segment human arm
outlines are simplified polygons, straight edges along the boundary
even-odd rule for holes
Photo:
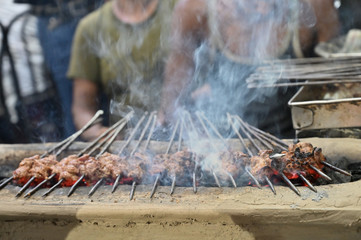
[[[80,23],[77,28],[73,41],[70,63],[68,72],[67,74],[69,78],[73,80],[73,94],[72,111],[74,123],[77,129],[82,128],[94,115],[99,108],[98,97],[100,86],[100,67],[99,60],[95,53],[95,51],[92,46],[95,46],[92,33],[92,21],[85,17]],[[99,123],[83,133],[82,138],[85,140],[90,141],[94,139],[107,129]]]
[[[299,30],[299,36],[303,52],[307,52],[308,50],[313,48],[316,43],[328,41],[338,35],[340,31],[340,23],[338,14],[337,10],[334,6],[334,0],[301,0],[300,2],[305,6],[301,8],[301,12],[300,16],[301,22]],[[307,22],[307,19],[314,19],[310,21],[310,23],[306,24],[303,22]]]
[[[72,111],[74,123],[77,129],[79,129],[85,125],[95,114],[98,109],[98,104],[97,100],[98,92],[98,88],[95,83],[85,79],[78,78],[74,79],[73,90],[73,98]],[[89,141],[93,140],[107,130],[107,127],[104,127],[100,122],[83,133],[82,136],[83,139]]]
[[[206,16],[206,1],[202,0],[180,0],[175,8],[172,21],[172,32],[170,46],[170,54],[166,63],[163,87],[162,91],[161,106],[158,116],[159,122],[163,124],[166,122],[171,121],[174,113],[177,109],[179,100],[189,84],[190,84],[194,70],[194,65],[193,58],[194,52],[199,45],[201,41],[205,38],[207,26],[205,18]]]
[[[325,42],[330,40],[338,35],[340,31],[340,25],[339,18],[337,10],[334,6],[334,0],[309,0],[314,9],[317,21],[315,26],[317,33],[317,42]]]

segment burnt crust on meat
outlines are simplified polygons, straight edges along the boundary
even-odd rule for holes
[[[321,148],[314,147],[309,143],[300,142],[296,144],[291,144],[288,149],[288,151],[283,151],[284,157],[282,157],[282,161],[284,165],[283,171],[288,178],[292,178],[299,173],[301,173],[306,176],[311,177],[315,177],[316,173],[310,168],[310,164],[311,165],[321,170],[323,169],[322,161],[326,161],[326,159],[322,152]]]

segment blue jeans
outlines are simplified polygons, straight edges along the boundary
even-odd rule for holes
[[[67,137],[76,131],[73,121],[71,110],[73,89],[73,84],[71,80],[66,77],[71,54],[71,50],[72,40],[78,23],[80,19],[79,18],[66,21],[60,24],[53,29],[48,29],[49,20],[52,18],[47,16],[45,17],[38,17],[38,35],[43,52],[46,67],[48,68],[52,76],[56,86],[62,109],[62,114],[63,118],[60,122],[61,126],[58,126],[64,129],[63,137]]]

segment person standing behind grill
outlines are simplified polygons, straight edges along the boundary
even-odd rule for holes
[[[158,108],[159,97],[161,88],[164,60],[166,54],[169,22],[175,0],[115,0],[107,3],[101,8],[83,19],[77,29],[73,45],[71,62],[68,76],[74,80],[73,107],[74,122],[78,128],[82,126],[93,116],[97,109],[107,107],[102,105],[99,95],[103,92],[108,97],[107,105],[111,103],[117,110],[126,112],[132,109],[143,111],[150,111]],[[83,136],[83,140],[92,140],[108,128],[104,124],[99,124],[86,131]],[[115,108],[110,108],[111,112]]]
[[[318,42],[329,40],[338,34],[339,28],[338,16],[332,0],[228,0],[180,0],[175,8],[173,22],[172,47],[166,67],[159,123],[165,124],[175,118],[177,110],[181,105],[196,110],[204,111],[211,120],[220,128],[228,128],[226,113],[237,114],[253,125],[279,136],[292,137],[293,133],[291,118],[287,104],[294,91],[288,91],[284,89],[248,89],[245,80],[260,62],[267,59],[285,58],[311,56],[314,45]]]
[[[70,59],[72,41],[75,31],[80,19],[103,4],[104,0],[14,0],[15,3],[26,3],[31,5],[31,9],[30,13],[37,17],[37,27],[39,40],[43,52],[45,65],[54,81],[57,91],[61,107],[62,119],[57,120],[59,127],[62,131],[61,139],[69,136],[74,133],[75,129],[72,116],[71,109],[73,87],[71,82],[66,75]]]

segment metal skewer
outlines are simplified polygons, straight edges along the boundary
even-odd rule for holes
[[[138,130],[140,126],[143,122],[146,116],[147,114],[148,116],[148,112],[145,112],[134,128],[131,134],[124,145],[123,145],[121,149],[119,150],[118,155],[121,155],[122,154],[124,150],[128,145],[134,137]]]
[[[180,124],[180,123],[179,119],[178,119],[175,126],[171,136],[170,141],[169,143],[166,151],[165,154],[169,154],[170,150],[171,146],[172,147],[175,136]],[[159,180],[160,176],[160,172],[157,176],[155,181],[153,185],[152,191],[150,195],[150,198],[152,198],[155,192],[158,185]]]
[[[102,110],[100,110],[96,112],[96,113],[86,125],[84,126],[78,131],[49,150],[42,155],[41,154],[40,158],[44,158],[46,155],[55,150],[59,147],[62,147],[53,155],[57,156],[59,155],[68,147],[85,131],[92,126],[97,119],[104,113]],[[45,179],[34,188],[30,191],[23,197],[29,197],[33,194],[44,184],[50,180],[54,177],[55,177],[55,173],[47,179]],[[31,182],[35,180],[35,176],[33,180],[33,177],[32,177],[19,191],[16,195],[16,197],[18,197],[30,186]]]
[[[56,175],[54,172],[53,174],[46,179],[45,179],[35,187],[27,193],[24,197],[29,197],[35,193],[40,187],[49,181],[53,179]]]
[[[197,193],[197,189],[196,174],[198,166],[198,158],[196,155],[195,159],[196,158],[195,160],[196,164],[195,163],[195,168],[192,175],[193,185],[193,192],[196,193]]]
[[[196,177],[199,161],[199,159],[197,155],[195,154],[193,157],[195,164],[194,170],[192,174],[192,180],[193,192],[196,193],[197,193],[197,181]],[[197,135],[198,138],[198,133],[196,129],[193,121],[191,116],[188,111],[184,111],[184,113],[183,115],[188,119],[191,129],[190,131],[189,126],[188,128],[187,124],[184,124],[185,127],[187,132],[190,133],[191,131]]]
[[[180,130],[178,140],[178,151],[181,151],[182,147],[183,136],[184,128],[184,120],[183,115],[180,122]]]
[[[118,155],[120,155],[122,154],[124,150],[128,145],[134,137],[138,130],[138,129],[144,120],[148,112],[145,112],[134,128],[132,132],[125,143],[124,144],[118,153]],[[114,193],[116,189],[119,184],[119,183],[121,176],[122,175],[118,175],[116,178],[115,183],[114,181],[111,193]]]
[[[104,178],[101,178],[92,188],[89,192],[88,195],[89,197],[93,195],[96,190],[97,190],[104,180]]]
[[[53,151],[57,148],[65,145],[66,143],[68,147],[76,138],[75,138],[71,136],[64,140],[59,144],[58,144],[50,150],[49,150],[40,156],[40,158],[44,158],[47,154]],[[49,178],[45,179],[31,190],[30,192],[23,197],[28,197],[30,196],[38,190],[41,186],[54,177],[55,176],[50,176]],[[18,197],[29,187],[31,182],[28,184],[26,183],[19,191],[16,196],[17,197]],[[6,180],[0,185],[0,189],[6,186],[13,178],[13,176]],[[57,156],[65,149],[64,147],[56,153],[55,156]],[[79,131],[82,133],[85,130],[83,129]],[[32,181],[33,181],[36,179],[34,178]]]
[[[1,190],[3,188],[9,183],[13,180],[13,176],[12,176],[8,178],[1,183],[0,188]]]
[[[152,125],[148,134],[148,137],[144,146],[144,151],[146,151],[149,145],[150,141],[151,138],[155,130],[155,128],[157,121],[157,115],[154,115],[154,117]]]
[[[276,153],[277,154],[269,155],[270,160],[271,159],[279,159],[285,156],[286,156],[286,154],[282,154]]]
[[[234,178],[233,177],[231,173],[227,172],[227,174],[229,177],[233,186],[236,188],[237,188],[237,185]]]
[[[116,189],[119,184],[119,183],[121,176],[122,175],[118,175],[116,178],[115,183],[114,181],[111,193],[114,193]]]
[[[326,179],[326,180],[331,182],[332,180],[330,177],[317,168],[311,165],[308,165],[311,169],[318,173],[322,178]]]
[[[285,176],[283,172],[279,172],[280,175],[285,182],[297,195],[301,196],[300,192],[299,191],[289,179]]]
[[[238,138],[240,141],[245,150],[247,151],[248,155],[252,157],[253,155],[253,154],[247,146],[244,139],[239,132],[232,119],[230,114],[228,113],[227,112],[227,117],[229,122],[231,125],[231,126],[238,137]]]
[[[207,127],[204,122],[200,112],[196,112],[196,115],[202,127],[210,141],[211,144],[213,145],[214,149],[217,149],[218,146],[216,145],[214,141],[211,141],[213,138],[211,134],[207,128]],[[210,172],[211,170],[213,176],[216,183],[219,188],[221,187],[219,180],[216,174],[213,169],[210,169]],[[218,131],[217,130],[215,131],[217,135],[219,134],[218,138],[219,137],[226,148],[227,148],[227,145],[225,141],[221,135],[220,135]]]
[[[154,131],[157,118],[156,113],[155,111],[151,113],[145,127],[142,132],[136,145],[130,155],[131,156],[133,155],[139,146],[145,135],[147,128],[148,130],[149,125],[153,118],[153,122],[148,134],[148,138],[144,147],[144,151],[146,151],[148,147],[151,137],[152,136]],[[133,181],[129,197],[131,201],[133,199],[136,187],[136,181]],[[112,190],[113,192],[113,189]]]
[[[101,154],[105,154],[104,153],[110,146],[114,141],[119,134],[120,132],[125,126],[130,119],[131,118],[127,118],[115,131],[113,135],[109,135],[108,137],[110,137],[110,140],[106,139],[106,140],[102,142],[104,142],[108,141],[108,142],[103,148],[97,155],[95,158],[97,159],[103,155]],[[89,196],[93,195],[93,194],[98,188],[105,179],[104,180],[104,177],[99,180],[98,181],[93,187],[90,191],[88,195]]]
[[[160,174],[158,174],[154,183],[153,186],[150,196],[151,199],[155,193],[157,186],[159,182]]]
[[[327,58],[320,57],[300,58],[277,59],[267,60],[263,62],[272,66],[279,64],[282,65],[291,64],[295,65],[302,64],[300,65],[307,64],[328,63],[334,63],[345,62],[354,61],[358,62],[361,60],[359,54],[358,54],[354,56],[349,56],[349,53],[348,56],[342,56]]]
[[[91,155],[92,154],[106,142],[108,141],[108,143],[104,146],[103,150],[100,151],[95,158],[98,159],[106,150],[113,142],[119,133],[124,127],[126,125],[127,121],[122,121],[120,125],[118,124],[117,123],[118,128],[116,130],[113,134],[109,134],[110,131],[107,131],[108,136],[101,142],[100,142],[95,146],[94,142],[89,146],[94,146],[92,150],[87,154]],[[91,196],[98,188],[103,181],[105,179],[101,177],[93,187],[88,194],[88,196]],[[79,182],[77,181],[72,187],[69,192],[68,197],[74,192]],[[77,155],[79,157],[84,154],[84,150]],[[84,178],[85,177],[84,173],[80,178]],[[98,137],[97,140],[98,141],[102,138]],[[89,150],[89,147],[85,148]]]
[[[234,131],[237,135],[243,146],[247,151],[250,157],[253,157],[254,155],[247,145],[246,144],[242,136],[241,136],[232,119],[232,117],[228,112],[227,116],[230,123]],[[259,182],[255,176],[245,167],[244,169],[247,174],[248,175],[249,175],[256,185],[257,187],[261,189],[261,186]],[[235,119],[241,124],[240,127],[245,134],[246,134],[249,139],[258,150],[259,152],[261,148],[253,141],[250,135],[246,132],[241,123],[240,118],[239,119]]]
[[[85,174],[82,174],[80,178],[75,182],[69,191],[67,195],[69,197],[73,194],[77,187],[84,178],[85,176]]]
[[[180,123],[180,131],[178,139],[178,152],[181,151],[182,145],[183,134],[184,128],[184,116],[182,115]],[[172,182],[171,187],[170,194],[171,196],[174,192],[176,184],[176,173],[172,173],[175,175],[172,178]]]
[[[99,110],[98,110],[94,116],[93,116],[89,122],[78,131],[70,137],[71,139],[70,141],[63,145],[63,147],[57,151],[56,155],[58,155],[68,147],[74,141],[86,130],[91,126],[92,126],[93,122],[97,120],[104,112],[105,111]]]
[[[125,119],[116,129],[113,134],[109,134],[102,142],[99,142],[97,146],[93,147],[93,149],[87,154],[91,155],[101,146],[104,144],[106,144],[105,145],[101,151],[96,155],[95,159],[97,160],[110,146],[114,141],[118,135],[120,131],[124,128],[126,124],[129,120],[131,118],[123,118]],[[100,185],[104,180],[104,178],[102,178],[97,181],[97,182],[93,187],[88,194],[88,196],[89,196],[93,195]],[[68,194],[68,197],[76,190],[77,186],[80,182],[77,181],[71,188]],[[84,173],[80,178],[84,178],[85,177]],[[79,157],[82,155],[78,154]],[[104,143],[108,142],[107,143],[107,144]]]
[[[180,122],[178,119],[177,121],[171,136],[170,143],[169,142],[167,149],[166,148],[166,153],[167,155],[170,151],[170,149],[172,146],[175,136],[180,124]]]
[[[46,197],[48,195],[56,188],[66,179],[61,178],[63,179],[61,179],[53,186],[47,191],[42,195],[42,197]]]
[[[101,145],[97,146],[94,146],[99,143],[99,142],[103,137],[107,135],[112,131],[118,127],[121,129],[125,126],[125,122],[127,118],[128,120],[132,117],[133,113],[134,112],[130,112],[126,117],[119,121],[102,134],[97,138],[87,147],[77,154],[78,158],[91,148],[94,147],[90,152],[90,154],[100,147],[104,142],[108,140],[112,135],[107,136],[101,144]],[[43,197],[47,196],[49,194],[64,181],[64,179],[60,179],[54,186],[50,188],[47,192],[43,194]],[[74,192],[76,188],[76,184],[75,187],[73,184],[72,188],[74,188],[73,190]],[[39,185],[35,187],[35,189],[39,188],[40,183]],[[69,196],[73,193],[69,192],[68,197]],[[118,134],[113,134],[116,135]]]
[[[115,140],[117,136],[118,136],[120,132],[125,126],[127,122],[122,123],[118,128],[117,128],[113,134],[108,136],[109,138],[110,136],[109,142],[107,138],[105,141],[102,142],[104,142],[108,141],[103,148],[96,156],[95,158],[97,159],[104,154],[104,153],[110,146]],[[92,154],[92,153],[93,152],[89,153],[89,155]]]
[[[142,132],[141,133],[141,134],[138,141],[130,154],[130,156],[133,156],[134,152],[135,153],[139,146],[146,133],[146,132],[148,129],[150,124],[156,113],[155,111],[151,113],[145,126]]]
[[[361,83],[361,79],[356,80],[348,79],[342,79],[342,80],[316,81],[311,81],[297,82],[281,83],[261,84],[250,84],[246,87],[251,88],[266,88],[281,87],[300,86],[304,86],[323,85],[329,84],[346,83]]]
[[[287,146],[287,144],[273,136],[273,135],[266,133],[246,123],[238,116],[235,116],[244,127],[249,126],[248,130],[249,129],[251,129],[255,131],[256,132],[260,133],[264,136],[266,136],[277,142],[279,147],[282,149],[287,150],[284,146]],[[296,194],[300,195],[300,193],[298,190],[286,176],[281,172],[280,173],[281,177]],[[269,178],[266,175],[265,179],[269,185],[272,191],[276,194],[275,188]],[[278,154],[280,155],[275,155],[272,157],[279,157],[283,155]],[[258,150],[260,147],[256,145],[257,146],[255,146]],[[247,169],[247,173],[251,173],[248,171]],[[244,133],[248,136],[246,132]],[[253,140],[252,143],[254,143]],[[241,128],[242,130],[242,125]]]
[[[185,116],[187,117],[191,127],[191,130],[197,134],[198,137],[198,133],[197,128],[196,128],[193,120],[192,117],[188,111],[184,111],[184,116]],[[185,126],[187,126],[186,124]]]
[[[264,178],[268,184],[270,188],[274,194],[275,195],[276,195],[276,191],[273,184],[272,183],[270,179],[266,176]]]
[[[134,115],[134,111],[131,112],[127,114],[127,115],[112,126],[98,137],[89,145],[80,152],[79,151],[78,156],[80,156],[89,151],[90,151],[91,148],[93,152],[94,151],[93,147],[99,143],[99,141],[109,134],[109,133],[113,131],[119,127],[121,127],[119,126],[125,123],[123,122],[128,122],[133,116]],[[96,147],[95,149],[97,149]]]
[[[257,150],[258,152],[262,150],[262,149],[254,140],[250,134],[245,127],[245,123],[244,122],[239,116],[235,115],[234,114],[235,119],[237,119],[240,124],[240,128],[242,132],[246,135],[248,139]]]
[[[35,176],[32,176],[28,182],[18,191],[15,197],[17,197],[21,196],[22,193],[26,190],[28,186],[30,186],[31,183],[35,180]]]
[[[259,134],[264,136],[268,138],[273,140],[274,141],[280,145],[276,145],[278,146],[283,150],[287,151],[288,150],[287,147],[288,149],[288,144],[276,137],[255,127],[251,125],[249,125],[250,128],[259,133]]]
[[[83,128],[77,131],[77,133],[75,133],[62,141],[51,148],[41,155],[40,158],[44,158],[47,155],[51,153],[60,147],[61,147],[65,144],[69,142],[69,141],[72,142],[76,140],[74,137],[75,134],[80,133],[80,135],[86,130],[94,124],[95,124],[99,117],[98,118],[90,120],[90,124],[88,128]]]
[[[298,173],[298,175],[307,186],[313,191],[317,193],[317,189],[306,179],[308,178],[306,178],[300,173]]]
[[[267,149],[273,150],[273,146],[260,137],[258,133],[257,135],[257,131],[256,133],[252,128],[250,128],[248,124],[243,121],[238,115],[237,118],[239,121],[243,126],[245,130],[246,130],[261,142],[265,147]]]
[[[170,189],[170,194],[171,196],[174,192],[176,183],[176,176],[174,175],[172,179],[171,190]]]
[[[251,178],[259,189],[261,189],[262,188],[259,182],[253,174],[246,168],[245,167],[245,171]]]
[[[133,181],[131,189],[129,198],[130,198],[131,201],[133,199],[136,186],[136,182],[134,181]]]
[[[218,178],[214,171],[212,169],[212,174],[216,183],[219,188],[221,188],[221,186]]]
[[[348,176],[353,176],[348,172],[346,171],[336,167],[337,166],[334,166],[327,162],[323,161],[321,161],[322,164],[327,167],[335,171],[345,175]]]
[[[228,144],[227,143],[220,133],[211,121],[205,116],[203,112],[197,112],[196,114],[200,120],[200,118],[203,118],[211,128],[213,131],[218,137],[222,142],[226,148],[228,148]],[[202,120],[201,123],[205,129],[205,125]],[[211,136],[209,135],[211,134],[207,133],[208,136]]]
[[[110,146],[114,141],[118,135],[120,131],[124,128],[126,124],[130,119],[132,115],[133,114],[129,115],[128,113],[127,117],[123,118],[126,120],[120,123],[116,129],[113,134],[108,134],[108,135],[103,141],[99,142],[97,146],[93,147],[93,148],[88,154],[90,155],[94,153],[98,148],[104,144],[106,144],[105,145],[101,151],[96,155],[95,159],[98,159]],[[72,194],[76,189],[80,182],[85,178],[85,174],[82,174],[80,178],[77,181],[71,188],[68,194],[68,197],[72,195]],[[88,196],[89,196],[93,195],[95,191],[99,188],[100,184],[104,181],[104,178],[100,178],[97,182],[92,188],[88,194]],[[82,155],[78,154],[79,158]],[[90,145],[94,145],[93,143]]]

